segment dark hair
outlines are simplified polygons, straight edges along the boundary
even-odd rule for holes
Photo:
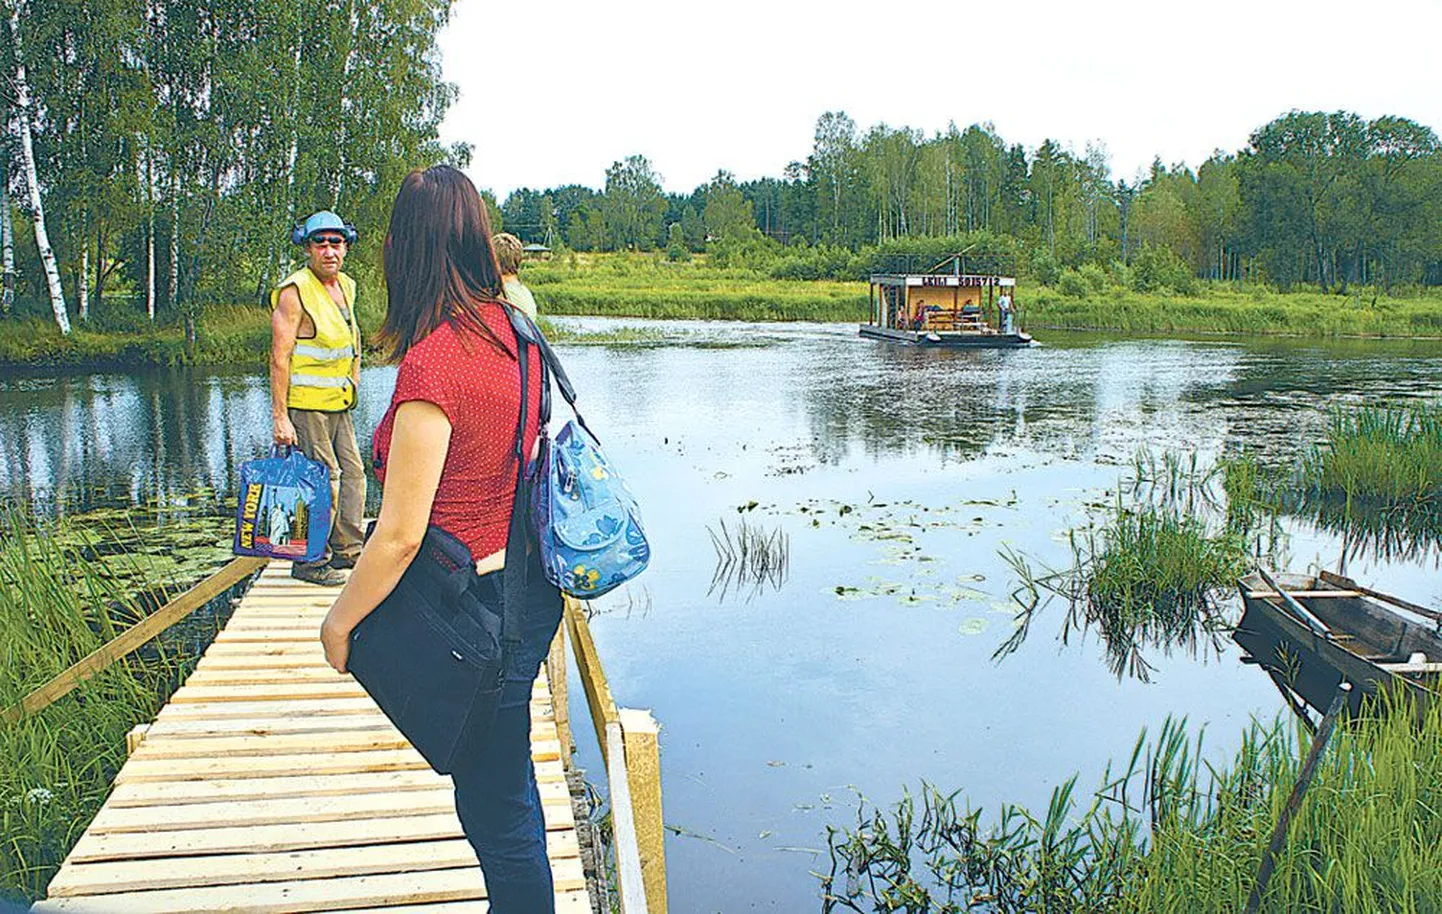
[[[476,330],[498,347],[509,351],[479,318],[479,305],[502,298],[502,282],[493,246],[487,209],[469,178],[449,165],[436,165],[426,169],[416,169],[405,177],[395,200],[382,254],[387,291],[387,313],[379,335],[395,361],[445,321],[454,321]]]

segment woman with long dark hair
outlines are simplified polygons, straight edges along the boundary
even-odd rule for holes
[[[538,440],[542,378],[540,353],[512,330],[485,207],[472,183],[454,168],[440,165],[408,174],[396,198],[383,251],[388,304],[381,336],[399,365],[393,400],[375,435],[372,454],[384,491],[379,518],[346,586],[327,615],[320,634],[329,664],[344,673],[353,629],[390,594],[418,552],[430,524],[463,541],[476,561],[475,593],[500,616],[510,521],[519,469],[515,446],[522,394],[517,346],[528,345],[527,427],[521,431],[522,453],[533,454]],[[480,861],[494,914],[527,914],[554,911],[554,896],[541,807],[531,760],[529,704],[532,686],[561,618],[561,596],[536,570],[526,578],[521,650],[507,652],[499,708],[488,734],[467,747],[452,772],[460,822]]]

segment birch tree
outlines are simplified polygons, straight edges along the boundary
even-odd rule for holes
[[[32,137],[31,101],[22,48],[19,11],[19,0],[14,0],[9,6],[9,18],[15,74],[14,78],[15,104],[19,124],[22,165],[25,177],[37,249],[46,277],[49,296],[54,317],[62,335],[68,335],[71,331],[58,268],[47,230]]]

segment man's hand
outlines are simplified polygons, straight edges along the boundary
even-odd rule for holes
[[[275,418],[273,430],[274,443],[279,446],[294,446],[298,444],[297,432],[288,416],[283,415]]]

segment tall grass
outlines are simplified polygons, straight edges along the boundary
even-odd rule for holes
[[[193,662],[195,651],[172,648],[162,640],[141,653],[117,662],[67,696],[37,714],[10,725],[0,723],[0,895],[29,901],[41,896],[54,871],[105,799],[113,776],[125,759],[125,732],[151,717]],[[18,510],[0,510],[0,707],[8,707],[140,619],[145,609],[84,558],[85,550],[32,523]]]
[[[1196,649],[1205,639],[1214,641],[1226,623],[1215,607],[1215,594],[1245,572],[1252,554],[1274,549],[1279,532],[1273,511],[1262,511],[1259,492],[1242,490],[1257,479],[1242,480],[1242,472],[1258,473],[1254,465],[1235,461],[1201,466],[1194,455],[1183,456],[1169,452],[1158,456],[1138,454],[1131,477],[1120,484],[1112,507],[1101,524],[1069,531],[1070,564],[1062,570],[1049,569],[1007,548],[1001,553],[1020,583],[1012,595],[1018,606],[1015,631],[994,653],[998,659],[1020,648],[1038,611],[1056,597],[1068,606],[1059,637],[1065,643],[1090,631],[1099,635],[1111,672],[1147,680],[1153,667],[1145,657],[1148,650]]]
[[[1319,498],[1393,510],[1424,509],[1442,511],[1442,405],[1419,404],[1406,408],[1365,408],[1350,412],[1334,411],[1325,441],[1313,449],[1303,466],[1302,481],[1308,492]]]
[[[1305,750],[1296,724],[1278,719],[1267,725],[1253,721],[1229,763],[1214,766],[1204,757],[1202,736],[1189,737],[1185,723],[1168,720],[1154,740],[1142,733],[1123,769],[1108,772],[1091,796],[1078,793],[1075,776],[1054,790],[1044,814],[1006,803],[992,816],[965,804],[961,794],[923,785],[919,801],[909,796],[887,811],[861,804],[856,828],[829,830],[830,870],[823,878],[823,911],[993,912],[1227,912],[1241,911],[1252,888],[1265,844],[1296,779]],[[1263,911],[1435,912],[1442,899],[1442,708],[1434,704],[1419,728],[1409,707],[1381,705],[1376,716],[1344,721],[1334,735],[1281,853],[1264,902]]]

